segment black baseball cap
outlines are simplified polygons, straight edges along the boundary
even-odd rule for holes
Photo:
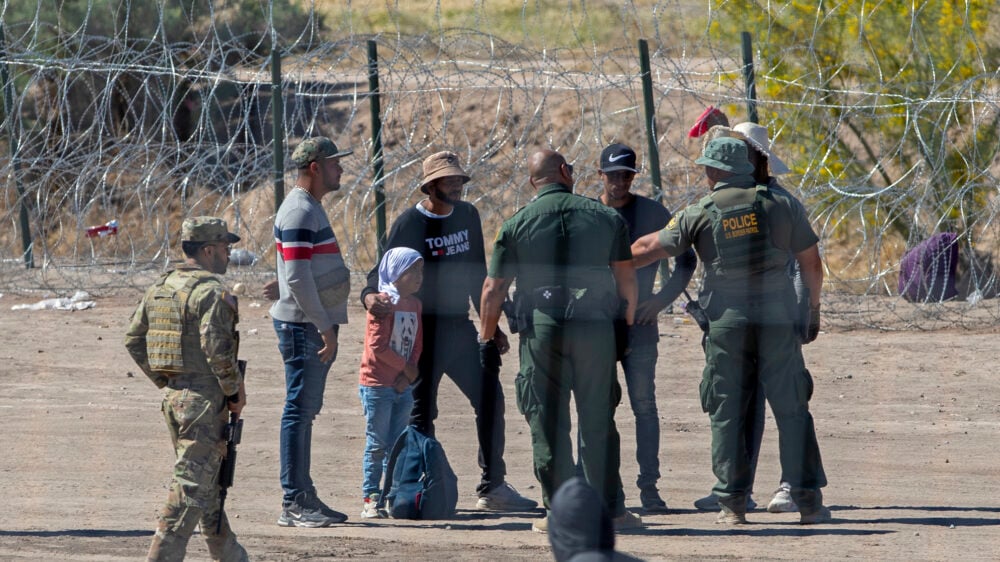
[[[636,165],[636,154],[633,149],[623,144],[617,143],[608,146],[601,152],[600,168],[602,172],[625,171],[638,172]]]

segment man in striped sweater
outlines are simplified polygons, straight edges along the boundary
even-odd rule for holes
[[[327,215],[321,204],[322,196],[339,189],[342,171],[339,159],[353,152],[340,150],[327,137],[314,137],[303,141],[293,152],[291,159],[298,169],[297,183],[280,206],[274,223],[279,298],[270,309],[285,367],[286,397],[280,428],[280,479],[284,493],[282,511],[277,525],[289,527],[324,527],[345,521],[347,516],[328,507],[318,497],[310,475],[312,422],[321,409],[328,371],[337,354],[339,325],[347,322],[346,299],[350,290],[349,275]]]

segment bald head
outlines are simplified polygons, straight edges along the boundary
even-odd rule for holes
[[[572,169],[561,154],[549,149],[542,149],[531,155],[528,160],[528,169],[531,182],[536,188],[551,183],[559,183],[573,187]]]

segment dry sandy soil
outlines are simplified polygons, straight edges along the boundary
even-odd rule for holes
[[[825,333],[805,351],[816,382],[813,410],[830,484],[825,493],[836,521],[803,529],[794,514],[751,513],[749,526],[734,531],[714,525],[714,514],[695,512],[691,503],[711,487],[708,420],[699,407],[696,391],[702,365],[697,328],[679,316],[662,314],[658,395],[662,429],[663,492],[672,512],[646,518],[646,529],[617,536],[619,549],[645,559],[928,559],[997,559],[1000,542],[1000,400],[996,375],[1000,368],[996,332],[862,332]],[[122,335],[138,295],[99,299],[95,308],[79,312],[11,311],[11,305],[36,300],[8,295],[0,299],[0,403],[4,428],[0,458],[0,493],[6,506],[0,517],[0,560],[138,560],[144,556],[170,473],[171,449],[159,410],[160,392],[133,366],[122,345]],[[471,409],[450,382],[443,382],[438,434],[461,481],[458,517],[449,522],[363,521],[359,519],[363,422],[356,389],[364,314],[356,307],[341,337],[341,355],[332,368],[324,410],[315,427],[313,473],[322,497],[352,517],[346,524],[324,529],[286,529],[275,525],[281,499],[278,481],[278,423],[283,397],[283,374],[266,306],[243,299],[243,356],[249,360],[249,402],[236,482],[227,505],[235,529],[255,560],[379,559],[392,560],[549,560],[547,537],[529,531],[533,514],[499,514],[475,511],[475,441]],[[511,398],[517,359],[509,355],[502,374],[506,395],[509,480],[526,495],[541,499],[531,469],[529,436]],[[633,426],[629,406],[623,403],[616,415],[623,438],[622,473],[630,508],[638,510]],[[757,500],[765,503],[778,480],[776,435],[770,417],[759,471]],[[189,560],[206,560],[204,543],[196,535],[191,544]]]

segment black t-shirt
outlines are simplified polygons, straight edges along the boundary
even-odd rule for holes
[[[422,302],[424,315],[441,315],[468,316],[470,299],[478,312],[483,283],[486,275],[484,241],[479,213],[473,205],[465,202],[457,202],[449,216],[431,216],[420,204],[405,211],[397,218],[390,231],[387,242],[387,248],[406,247],[419,251],[424,260],[424,276],[421,288],[416,295]],[[361,290],[362,303],[367,294],[378,291],[378,265],[368,273],[366,287]]]
[[[644,235],[661,230],[667,225],[671,217],[670,212],[661,204],[644,196],[634,195],[632,200],[624,206],[615,209],[625,221],[629,230],[629,242],[633,243],[639,238]],[[638,303],[648,300],[652,294],[659,263],[658,261],[636,270],[638,286]]]

